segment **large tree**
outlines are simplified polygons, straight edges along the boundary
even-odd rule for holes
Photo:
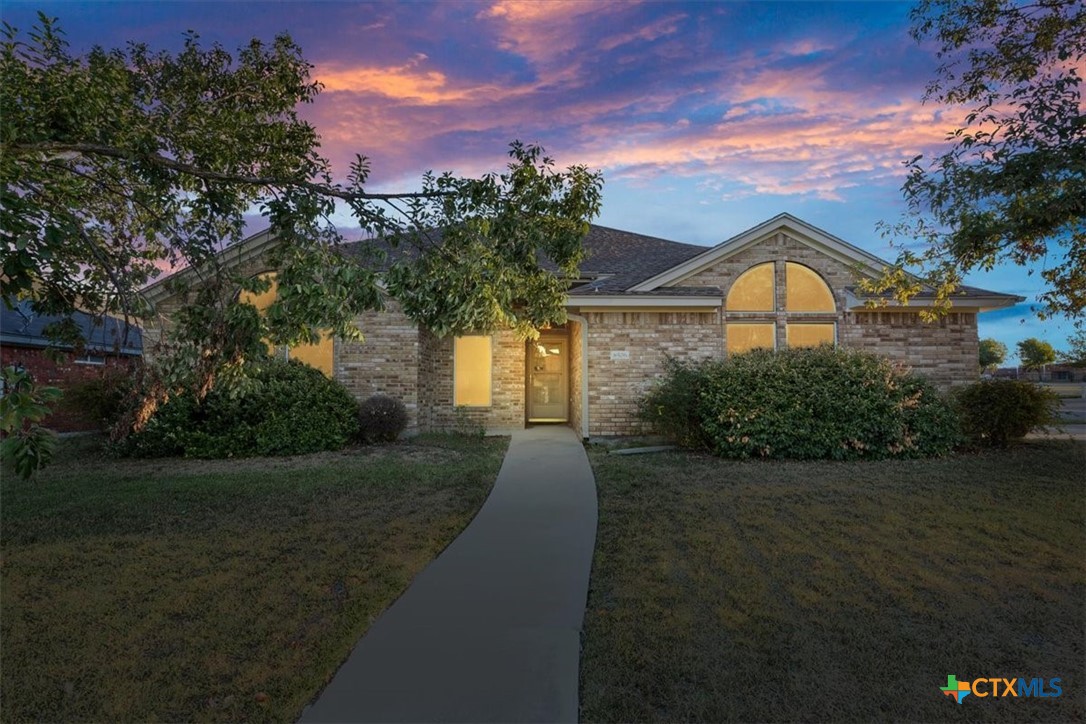
[[[1086,367],[1086,329],[1080,327],[1076,331],[1068,340],[1069,348],[1060,355],[1060,361],[1061,361],[1076,367]]]
[[[1086,122],[1081,99],[1081,72],[1086,54],[1086,5],[1077,0],[922,0],[912,12],[912,35],[919,42],[934,42],[941,62],[923,100],[964,111],[964,123],[948,134],[949,149],[931,159],[920,155],[908,162],[908,176],[903,188],[908,210],[903,222],[883,227],[895,239],[919,239],[923,251],[902,253],[897,264],[870,291],[893,289],[900,300],[905,300],[919,289],[904,269],[917,266],[936,289],[941,309],[969,271],[1007,264],[1042,265],[1044,313],[1082,314],[1086,300]]]
[[[1007,353],[1007,346],[997,340],[990,338],[979,340],[979,363],[982,370],[987,371],[993,370],[1003,363]]]
[[[538,147],[513,143],[508,171],[473,179],[427,173],[417,190],[388,194],[367,192],[368,161],[359,155],[340,184],[320,151],[318,131],[298,115],[298,105],[312,102],[321,90],[298,46],[284,34],[267,43],[254,39],[233,55],[217,44],[206,47],[190,32],[180,53],[156,52],[141,44],[73,56],[56,21],[43,15],[27,36],[4,23],[0,60],[0,225],[5,302],[28,297],[39,312],[66,315],[77,309],[146,319],[151,314],[139,291],[164,269],[188,265],[199,271],[185,308],[175,316],[174,343],[162,384],[207,389],[223,371],[239,371],[270,341],[281,345],[313,342],[321,329],[343,338],[359,338],[358,314],[382,305],[376,272],[339,251],[343,236],[330,219],[337,207],[350,209],[364,235],[413,248],[384,264],[388,291],[402,300],[407,313],[441,334],[511,327],[530,337],[540,326],[564,322],[562,282],[540,262],[546,256],[570,279],[575,276],[589,219],[599,212],[601,176],[579,165],[559,172]],[[278,299],[264,315],[239,301],[238,290],[263,291],[268,282],[244,277],[220,261],[220,251],[243,238],[247,217],[256,211],[265,216],[279,242],[271,255],[278,272]]]
[[[1032,370],[1039,369],[1046,365],[1054,362],[1057,357],[1056,351],[1050,343],[1036,338],[1028,338],[1017,343],[1018,356],[1023,367]]]

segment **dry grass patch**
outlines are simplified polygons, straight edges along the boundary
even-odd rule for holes
[[[11,720],[292,720],[332,674],[370,623],[403,591],[415,575],[461,531],[482,504],[495,479],[508,440],[425,437],[409,443],[279,459],[227,461],[119,461],[94,457],[85,440],[66,440],[65,457],[31,484],[4,475],[0,569],[2,721]]]
[[[586,623],[582,667],[582,717],[588,721],[1081,721],[1086,713],[1086,483],[1086,444],[1039,440],[1012,450],[934,460],[840,463],[732,462],[691,454],[622,457],[591,453],[600,493],[600,523]],[[966,699],[961,707],[938,692],[949,674],[971,679],[982,676],[1061,677],[1064,695],[1054,699]]]

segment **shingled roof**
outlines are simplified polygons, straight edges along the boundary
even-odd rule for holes
[[[571,295],[625,292],[632,286],[706,251],[707,247],[677,242],[592,224],[583,242],[586,254],[580,268],[582,279],[591,280],[570,290]],[[411,257],[418,251],[409,245],[401,245],[392,250],[380,238],[343,244],[344,254],[366,261],[372,251],[394,258]],[[666,290],[668,295],[720,295],[720,290],[714,287],[680,288]],[[440,243],[440,229],[430,233],[432,243]],[[556,271],[556,266],[547,259],[542,259],[542,266]],[[645,294],[651,296],[666,293],[662,291]]]
[[[594,280],[569,291],[571,296],[590,294],[624,292],[636,284],[671,268],[678,264],[706,251],[707,247],[677,242],[597,225],[592,225],[583,242],[587,256],[581,267],[582,276]],[[692,288],[673,287],[665,291],[671,295],[721,295],[720,289],[706,287]]]
[[[72,314],[72,319],[78,326],[88,352],[116,353],[122,355],[137,356],[142,354],[142,330],[134,324],[126,325],[123,320],[110,316],[96,316],[77,311]],[[0,342],[17,346],[45,348],[57,345],[45,336],[45,328],[50,324],[62,321],[65,317],[57,315],[38,315],[33,312],[29,301],[23,299],[12,308],[0,303]],[[69,348],[61,344],[60,349]]]
[[[638,299],[680,297],[721,298],[724,292],[718,287],[684,286],[680,283],[698,269],[737,252],[777,231],[784,231],[844,264],[858,263],[877,270],[887,263],[868,252],[786,213],[782,213],[717,245],[710,247],[679,242],[592,224],[583,242],[586,256],[568,294],[572,303],[583,304],[587,296]],[[341,253],[378,272],[384,271],[390,261],[412,257],[422,252],[409,243],[391,248],[385,239],[377,238],[345,243],[339,247]],[[962,285],[953,298],[955,302],[973,304],[983,309],[1001,308],[1022,301],[1022,297]],[[227,249],[222,254],[233,254],[236,261],[257,256],[275,240],[267,229]],[[165,296],[169,292],[164,280],[159,280],[143,291],[149,298]],[[846,291],[856,305],[871,298],[854,287],[847,287]],[[441,229],[427,231],[427,244],[439,245],[443,242]],[[917,295],[916,306],[930,303],[934,291],[926,289]],[[540,264],[546,269],[557,273],[557,266],[544,257]]]

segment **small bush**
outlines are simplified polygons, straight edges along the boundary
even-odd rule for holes
[[[244,385],[235,389],[213,389],[200,403],[189,393],[173,397],[158,409],[142,431],[131,435],[122,443],[120,452],[142,457],[182,456],[204,458],[290,455],[341,449],[358,434],[358,405],[346,389],[317,370],[296,361],[287,362],[268,358]]]
[[[397,399],[384,395],[374,395],[362,402],[359,411],[359,427],[361,439],[367,443],[395,441],[406,428],[408,423],[408,415],[404,404]]]
[[[648,394],[642,397],[639,403],[639,417],[653,425],[655,429],[671,438],[680,446],[691,448],[711,448],[709,439],[704,430],[697,410],[701,392],[708,378],[706,365],[690,365],[679,362],[669,357],[665,362],[665,379]]]
[[[933,456],[947,453],[959,442],[958,423],[953,409],[925,379],[907,373],[884,358],[860,351],[835,349],[827,346],[813,349],[763,350],[695,364],[670,363],[664,380],[646,396],[641,406],[642,418],[682,445],[707,449],[717,455],[732,458],[764,457],[803,459],[847,459]]]
[[[1005,447],[1012,441],[1022,438],[1034,429],[1056,424],[1058,420],[1057,412],[1060,404],[1058,396],[1052,391],[1027,381],[990,379],[978,382],[957,390],[954,396],[964,434],[977,444],[995,447]]]

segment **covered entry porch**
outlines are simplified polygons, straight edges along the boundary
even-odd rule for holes
[[[587,437],[587,431],[583,430],[583,408],[586,397],[584,388],[586,381],[583,371],[585,338],[583,332],[583,323],[572,317],[564,326],[543,330],[537,340],[527,340],[525,350],[525,422],[527,426],[546,424],[563,424],[571,427],[583,437]]]

